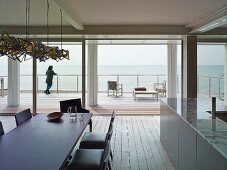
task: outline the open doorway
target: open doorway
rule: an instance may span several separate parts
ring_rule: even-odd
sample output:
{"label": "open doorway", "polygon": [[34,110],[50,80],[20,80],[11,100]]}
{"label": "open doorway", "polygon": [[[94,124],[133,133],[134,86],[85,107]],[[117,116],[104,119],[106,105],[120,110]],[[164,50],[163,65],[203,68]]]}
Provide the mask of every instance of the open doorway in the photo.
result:
{"label": "open doorway", "polygon": [[[160,97],[166,97],[167,67],[167,43],[155,43],[155,41],[149,40],[106,40],[105,43],[102,39],[102,43],[98,44],[98,92],[98,106],[96,106],[97,112],[110,112],[111,110],[115,110],[122,114],[159,114]],[[119,91],[109,89],[109,82],[116,82]],[[155,84],[163,85],[165,82],[165,90],[161,91],[156,91]],[[141,93],[134,93],[136,89],[143,90]]]}

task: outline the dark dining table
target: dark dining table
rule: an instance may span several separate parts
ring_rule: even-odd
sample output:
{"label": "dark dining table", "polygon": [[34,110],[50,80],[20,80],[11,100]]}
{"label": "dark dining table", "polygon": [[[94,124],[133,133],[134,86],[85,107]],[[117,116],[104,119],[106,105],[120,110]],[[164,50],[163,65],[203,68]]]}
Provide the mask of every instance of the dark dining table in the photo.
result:
{"label": "dark dining table", "polygon": [[92,116],[92,113],[78,113],[78,118],[81,114],[84,118],[82,119],[77,118],[75,121],[70,120],[69,116],[67,113],[62,116],[62,118],[56,121],[48,121],[47,114],[40,113],[16,128],[0,137],[0,169],[3,170],[55,170],[63,168],[69,156],[82,134],[89,122]]}

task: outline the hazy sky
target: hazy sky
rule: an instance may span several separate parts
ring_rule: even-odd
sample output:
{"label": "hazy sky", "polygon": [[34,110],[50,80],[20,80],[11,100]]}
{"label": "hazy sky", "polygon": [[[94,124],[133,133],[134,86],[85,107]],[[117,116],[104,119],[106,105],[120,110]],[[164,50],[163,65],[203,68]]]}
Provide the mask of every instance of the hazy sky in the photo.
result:
{"label": "hazy sky", "polygon": [[225,49],[224,45],[199,45],[197,49],[197,59],[198,65],[224,65],[224,56],[226,55],[225,53]]}
{"label": "hazy sky", "polygon": [[[100,45],[98,48],[98,64],[101,65],[167,65],[167,47],[164,45]],[[198,65],[223,65],[225,52],[225,48],[224,45],[198,45]],[[81,65],[81,46],[77,45],[68,45],[62,47],[70,51],[70,60],[64,60],[57,62],[52,60],[48,60],[45,62],[38,63],[38,65],[52,65]],[[8,57],[4,56],[0,58],[0,66],[7,64],[7,58]],[[178,51],[178,64],[180,64],[180,60],[181,50],[180,45],[177,51]],[[32,60],[27,60],[29,61],[23,62],[23,65],[31,65]]]}
{"label": "hazy sky", "polygon": [[[99,58],[98,63],[100,65],[156,65],[166,65],[167,63],[167,46],[165,45],[102,45],[104,46],[99,46],[98,50],[98,54]],[[198,55],[198,65],[223,65],[225,53],[225,47],[222,45],[198,45],[197,53]],[[177,48],[178,65],[182,64],[180,58],[181,54],[181,48],[180,44]]]}
{"label": "hazy sky", "polygon": [[103,45],[98,47],[98,64],[101,65],[166,65],[167,63],[167,57],[166,59],[167,53],[167,47],[162,45],[112,45]]}

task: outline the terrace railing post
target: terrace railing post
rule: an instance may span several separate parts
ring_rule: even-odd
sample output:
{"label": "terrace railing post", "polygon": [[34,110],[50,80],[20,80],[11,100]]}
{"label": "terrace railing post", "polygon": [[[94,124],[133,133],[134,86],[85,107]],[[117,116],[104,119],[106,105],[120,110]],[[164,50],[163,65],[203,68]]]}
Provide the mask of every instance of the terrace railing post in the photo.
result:
{"label": "terrace railing post", "polygon": [[177,92],[179,95],[179,79],[177,74]]}
{"label": "terrace railing post", "polygon": [[117,84],[119,84],[119,75],[117,75]]}
{"label": "terrace railing post", "polygon": [[208,93],[210,94],[208,94],[210,98],[211,94],[211,77],[209,77],[209,81],[208,90],[209,90]]}
{"label": "terrace railing post", "polygon": [[221,78],[219,76],[219,78],[218,85],[219,83],[218,87],[219,87],[218,91],[219,95],[219,99],[221,99],[221,90],[220,86],[221,82],[220,84]]}
{"label": "terrace railing post", "polygon": [[159,83],[159,75],[157,75],[157,83]]}
{"label": "terrace railing post", "polygon": [[1,82],[2,90],[3,90],[2,93],[3,97],[4,95],[4,76]]}
{"label": "terrace railing post", "polygon": [[139,87],[139,75],[137,75],[137,87]]}
{"label": "terrace railing post", "polygon": [[79,93],[78,84],[78,75],[76,75],[76,85],[77,93]]}
{"label": "terrace railing post", "polygon": [[197,91],[198,95],[200,93],[199,82],[199,76],[197,76],[197,87],[198,93]]}
{"label": "terrace railing post", "polygon": [[57,76],[57,93],[59,93],[59,85],[58,82],[59,84],[58,78],[58,74]]}
{"label": "terrace railing post", "polygon": [[1,82],[1,96],[4,96],[4,77],[2,77],[0,78]]}

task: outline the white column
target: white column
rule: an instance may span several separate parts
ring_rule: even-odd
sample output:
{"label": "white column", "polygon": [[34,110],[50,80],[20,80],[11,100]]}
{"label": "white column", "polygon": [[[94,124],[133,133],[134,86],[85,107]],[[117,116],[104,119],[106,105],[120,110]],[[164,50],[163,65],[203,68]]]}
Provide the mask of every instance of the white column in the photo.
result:
{"label": "white column", "polygon": [[8,99],[7,97],[8,106],[16,106],[20,105],[20,65],[19,61],[15,60],[13,60],[9,58],[8,61],[8,93]]}
{"label": "white column", "polygon": [[227,45],[225,45],[225,50],[224,65],[224,105],[227,106]]}
{"label": "white column", "polygon": [[97,94],[98,88],[97,71],[97,57],[98,49],[97,51],[98,46],[96,42],[93,41],[88,43],[88,56],[87,61],[88,59],[87,66],[87,105],[92,106],[97,105]]}
{"label": "white column", "polygon": [[171,43],[167,45],[168,53],[167,58],[168,56],[167,62],[168,60],[167,67],[168,70],[167,75],[167,97],[170,98],[176,98],[177,96],[177,45],[175,44],[171,44]]}
{"label": "white column", "polygon": [[182,81],[181,79],[182,83],[182,98],[187,98],[187,74],[188,70],[187,65],[187,37],[183,37],[182,46],[183,46],[182,53],[182,66],[181,64],[182,70]]}

